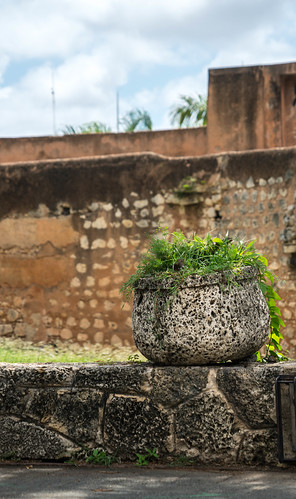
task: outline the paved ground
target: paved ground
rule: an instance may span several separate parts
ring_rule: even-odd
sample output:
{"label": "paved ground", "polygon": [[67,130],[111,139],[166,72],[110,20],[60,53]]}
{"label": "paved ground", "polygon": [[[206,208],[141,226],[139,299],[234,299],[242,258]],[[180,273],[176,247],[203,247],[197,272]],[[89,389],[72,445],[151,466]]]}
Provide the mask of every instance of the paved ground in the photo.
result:
{"label": "paved ground", "polygon": [[127,467],[75,467],[55,465],[26,465],[0,465],[0,499],[35,498],[42,499],[119,498],[162,499],[180,499],[209,497],[214,498],[286,499],[296,498],[296,468],[291,470],[259,471],[209,471],[187,468],[170,469]]}

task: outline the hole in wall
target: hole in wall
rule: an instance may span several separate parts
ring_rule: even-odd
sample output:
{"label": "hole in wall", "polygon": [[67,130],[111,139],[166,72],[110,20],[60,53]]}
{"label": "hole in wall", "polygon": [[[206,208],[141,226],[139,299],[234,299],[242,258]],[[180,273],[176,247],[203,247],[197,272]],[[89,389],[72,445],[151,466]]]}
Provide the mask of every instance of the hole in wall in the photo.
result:
{"label": "hole in wall", "polygon": [[68,206],[63,205],[60,207],[61,211],[61,215],[66,216],[70,215],[70,207]]}
{"label": "hole in wall", "polygon": [[296,253],[292,253],[290,257],[289,265],[294,268],[296,268]]}
{"label": "hole in wall", "polygon": [[215,221],[219,221],[222,220],[222,217],[219,210],[215,210]]}

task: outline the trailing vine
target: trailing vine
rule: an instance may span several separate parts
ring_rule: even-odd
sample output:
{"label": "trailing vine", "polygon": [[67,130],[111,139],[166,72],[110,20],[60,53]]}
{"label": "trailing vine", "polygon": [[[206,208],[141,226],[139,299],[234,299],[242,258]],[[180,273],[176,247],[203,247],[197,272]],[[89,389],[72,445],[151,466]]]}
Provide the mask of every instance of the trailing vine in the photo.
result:
{"label": "trailing vine", "polygon": [[[281,300],[280,296],[276,293],[271,285],[267,284],[265,280],[259,280],[259,286],[266,299],[269,310],[271,322],[270,325],[269,341],[266,345],[266,350],[264,358],[261,356],[260,352],[257,352],[257,360],[264,362],[268,361],[271,358],[275,358],[275,360],[287,360],[287,357],[281,353],[282,348],[280,342],[283,338],[281,331],[281,327],[286,327],[281,317],[281,313],[280,309],[276,305],[276,301]],[[269,274],[269,278],[272,284],[274,283],[274,276]]]}

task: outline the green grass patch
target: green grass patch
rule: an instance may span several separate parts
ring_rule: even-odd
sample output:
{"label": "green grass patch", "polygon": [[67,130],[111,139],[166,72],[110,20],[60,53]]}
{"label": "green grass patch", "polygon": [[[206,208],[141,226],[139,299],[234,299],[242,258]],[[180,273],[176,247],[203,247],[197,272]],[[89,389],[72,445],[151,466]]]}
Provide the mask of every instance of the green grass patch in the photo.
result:
{"label": "green grass patch", "polygon": [[5,338],[0,338],[0,362],[13,363],[46,363],[50,362],[55,363],[90,363],[95,362],[104,364],[118,362],[138,362],[147,360],[133,347],[122,347],[95,345],[88,343],[82,346],[74,343],[63,343],[58,341],[53,345],[46,344],[42,343],[36,344],[19,339]]}

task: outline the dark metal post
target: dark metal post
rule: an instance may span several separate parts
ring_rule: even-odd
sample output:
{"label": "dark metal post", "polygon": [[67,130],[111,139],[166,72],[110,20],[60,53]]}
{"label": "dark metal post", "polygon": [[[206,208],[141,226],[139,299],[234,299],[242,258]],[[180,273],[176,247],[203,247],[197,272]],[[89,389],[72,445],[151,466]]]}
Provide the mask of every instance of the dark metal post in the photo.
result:
{"label": "dark metal post", "polygon": [[276,378],[276,408],[277,418],[278,440],[278,454],[280,462],[292,461],[296,461],[296,374],[291,375],[281,375]]}

